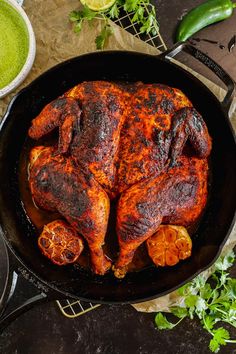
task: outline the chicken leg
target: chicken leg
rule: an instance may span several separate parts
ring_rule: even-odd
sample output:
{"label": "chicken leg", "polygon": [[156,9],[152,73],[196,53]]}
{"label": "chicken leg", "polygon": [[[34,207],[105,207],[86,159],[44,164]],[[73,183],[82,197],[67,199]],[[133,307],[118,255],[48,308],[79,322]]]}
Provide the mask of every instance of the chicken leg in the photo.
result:
{"label": "chicken leg", "polygon": [[156,232],[161,223],[166,223],[178,225],[187,226],[196,221],[203,209],[206,203],[207,189],[207,159],[187,158],[182,156],[178,161],[176,166],[171,168],[157,177],[139,183],[133,186],[122,194],[118,204],[117,217],[117,231],[120,249],[120,254],[114,269],[116,277],[123,277],[126,273],[128,264],[131,262],[137,248],[152,235]]}
{"label": "chicken leg", "polygon": [[92,266],[95,273],[102,275],[110,268],[111,264],[110,260],[105,256],[102,247],[106,232],[110,206],[109,198],[106,193],[88,172],[86,173],[79,168],[73,158],[66,158],[63,156],[55,153],[55,148],[39,146],[32,149],[30,155],[30,166],[29,170],[30,174],[29,181],[31,192],[34,200],[38,206],[44,209],[58,211],[69,223],[75,230],[85,238],[89,246]]}

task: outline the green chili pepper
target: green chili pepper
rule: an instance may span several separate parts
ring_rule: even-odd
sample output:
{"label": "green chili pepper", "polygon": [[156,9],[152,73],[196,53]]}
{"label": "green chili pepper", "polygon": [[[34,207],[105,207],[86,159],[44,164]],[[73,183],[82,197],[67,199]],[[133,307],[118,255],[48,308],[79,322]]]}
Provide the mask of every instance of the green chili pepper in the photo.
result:
{"label": "green chili pepper", "polygon": [[188,39],[192,35],[208,25],[221,21],[228,18],[233,14],[233,10],[236,6],[236,3],[233,3],[229,0],[209,0],[204,3],[193,9],[188,13],[184,17],[177,29],[176,40],[179,41],[184,41]]}

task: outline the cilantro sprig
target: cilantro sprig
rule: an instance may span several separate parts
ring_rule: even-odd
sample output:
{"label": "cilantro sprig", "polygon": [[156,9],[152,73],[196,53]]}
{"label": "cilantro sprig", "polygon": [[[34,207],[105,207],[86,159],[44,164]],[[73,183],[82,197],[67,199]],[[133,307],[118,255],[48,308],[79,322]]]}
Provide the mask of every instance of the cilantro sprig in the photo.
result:
{"label": "cilantro sprig", "polygon": [[192,319],[196,317],[199,319],[202,326],[212,337],[209,344],[209,348],[213,353],[217,353],[219,350],[221,345],[225,345],[228,343],[236,343],[236,340],[230,338],[230,334],[228,330],[222,327],[222,323],[226,323],[236,328],[236,280],[230,277],[227,269],[232,266],[235,259],[235,253],[232,251],[225,256],[220,257],[214,265],[211,277],[207,280],[205,276],[201,274],[178,290],[178,294],[182,297],[183,300],[179,306],[172,306],[170,309],[171,313],[176,316],[178,320],[174,323],[170,322],[161,312],[156,314],[155,322],[158,329],[171,329],[178,325],[184,318],[188,317]]}
{"label": "cilantro sprig", "polygon": [[150,0],[116,0],[112,7],[107,10],[103,11],[93,11],[89,9],[85,4],[81,10],[76,11],[72,11],[69,15],[70,21],[74,23],[74,31],[78,34],[81,30],[84,22],[86,21],[90,23],[95,19],[103,20],[104,24],[100,34],[96,37],[95,41],[97,49],[103,49],[108,39],[113,33],[111,25],[109,24],[109,20],[113,20],[118,19],[120,15],[120,11],[125,11],[131,14],[131,23],[138,23],[140,33],[150,33],[155,36],[159,27],[156,17],[155,7],[150,2]]}

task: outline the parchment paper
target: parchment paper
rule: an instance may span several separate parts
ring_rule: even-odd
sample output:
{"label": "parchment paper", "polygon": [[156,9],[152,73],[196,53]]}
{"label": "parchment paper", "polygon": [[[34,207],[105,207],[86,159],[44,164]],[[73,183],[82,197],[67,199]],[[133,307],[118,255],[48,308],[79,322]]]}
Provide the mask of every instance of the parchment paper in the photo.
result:
{"label": "parchment paper", "polygon": [[[82,32],[78,35],[73,32],[71,24],[68,19],[68,14],[73,10],[79,7],[79,0],[39,0],[35,1],[29,0],[25,0],[24,4],[24,8],[30,19],[36,36],[37,51],[34,65],[29,75],[23,84],[14,92],[0,100],[0,117],[2,116],[7,106],[11,99],[21,88],[25,86],[44,71],[62,61],[78,55],[96,50],[94,40],[102,25],[99,21],[96,21],[92,27],[88,25],[83,26]],[[150,54],[159,54],[158,50],[136,38],[113,23],[114,33],[109,39],[106,49],[139,51]],[[174,291],[173,293],[157,299],[139,304],[133,306],[139,311],[151,312],[162,311],[168,311],[170,305],[179,303],[183,300]],[[224,96],[225,91],[205,78],[189,69],[187,69],[204,82],[221,101]],[[224,253],[233,248],[236,243],[236,228],[234,228],[223,250]],[[231,112],[234,128],[236,128],[236,112],[235,114],[236,101],[234,101],[234,106]],[[203,273],[207,278],[211,271],[210,269]]]}

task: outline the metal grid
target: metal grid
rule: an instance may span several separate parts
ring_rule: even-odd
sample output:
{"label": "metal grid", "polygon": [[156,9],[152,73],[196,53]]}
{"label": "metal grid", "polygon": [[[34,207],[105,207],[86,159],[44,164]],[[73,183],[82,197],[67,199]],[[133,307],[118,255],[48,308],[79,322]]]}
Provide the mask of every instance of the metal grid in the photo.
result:
{"label": "metal grid", "polygon": [[102,305],[98,304],[94,304],[80,301],[71,300],[65,299],[67,300],[56,300],[57,304],[63,315],[69,318],[74,318],[84,314]]}
{"label": "metal grid", "polygon": [[[119,10],[120,14],[119,18],[114,20],[113,22],[118,25],[122,28],[126,30],[133,35],[143,41],[162,51],[166,50],[167,48],[163,40],[158,28],[159,27],[155,24],[154,23],[148,34],[145,34],[140,31],[140,24],[137,22],[132,22],[132,19],[135,13],[135,12],[128,13],[121,9],[123,8],[119,6]],[[143,15],[147,16],[150,12],[150,5],[144,5],[145,10]]]}
{"label": "metal grid", "polygon": [[[131,22],[134,15],[134,11],[133,13],[122,12],[120,8],[120,17],[113,22],[136,37],[145,42],[162,51],[166,50],[167,48],[164,42],[157,26],[154,24],[149,34],[144,34],[140,32],[140,25],[136,22]],[[74,318],[82,315],[90,311],[95,309],[101,305],[99,304],[94,304],[80,301],[70,300],[64,300],[56,301],[59,308],[63,315],[69,318]],[[145,6],[146,14],[147,15],[149,14],[149,10],[148,6]]]}

